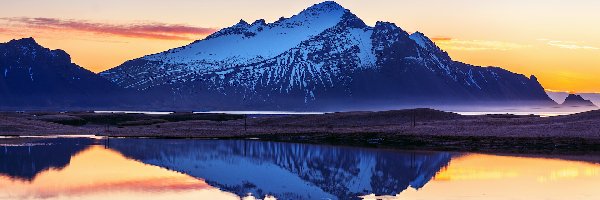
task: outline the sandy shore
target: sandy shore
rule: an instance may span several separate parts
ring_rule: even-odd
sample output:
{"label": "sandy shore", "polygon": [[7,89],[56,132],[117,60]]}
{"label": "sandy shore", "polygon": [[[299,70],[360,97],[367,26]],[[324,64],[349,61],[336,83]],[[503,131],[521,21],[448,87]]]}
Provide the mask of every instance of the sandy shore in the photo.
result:
{"label": "sandy shore", "polygon": [[518,152],[542,152],[546,153],[563,152],[600,152],[600,111],[592,111],[573,115],[552,117],[500,115],[467,116],[428,109],[377,112],[351,112],[316,115],[270,116],[253,116],[223,115],[183,114],[175,116],[159,116],[136,114],[46,113],[0,113],[0,135],[48,135],[83,134],[126,137],[200,138],[252,138],[281,141],[379,146],[393,147],[411,149],[484,151]]}

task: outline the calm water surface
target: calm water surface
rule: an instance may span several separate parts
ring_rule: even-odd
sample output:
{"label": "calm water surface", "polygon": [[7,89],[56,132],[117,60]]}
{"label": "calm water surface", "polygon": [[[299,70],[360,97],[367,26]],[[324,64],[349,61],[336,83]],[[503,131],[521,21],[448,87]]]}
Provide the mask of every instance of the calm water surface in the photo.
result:
{"label": "calm water surface", "polygon": [[89,138],[29,138],[18,141],[4,138],[0,150],[0,199],[224,199],[458,199],[522,199],[527,200],[546,199],[600,199],[600,158],[594,156],[554,158],[545,158],[532,156],[522,157],[468,153],[423,152],[254,141],[214,140],[107,139]]}

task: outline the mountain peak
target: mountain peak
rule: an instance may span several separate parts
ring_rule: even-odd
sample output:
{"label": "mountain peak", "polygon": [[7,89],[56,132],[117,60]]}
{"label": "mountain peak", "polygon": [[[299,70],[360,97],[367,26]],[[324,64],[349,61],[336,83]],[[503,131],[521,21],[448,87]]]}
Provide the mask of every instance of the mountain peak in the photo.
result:
{"label": "mountain peak", "polygon": [[531,80],[537,81],[538,80],[536,76],[535,75],[531,75],[530,77],[530,81]]}
{"label": "mountain peak", "polygon": [[27,37],[29,38],[15,39],[14,39],[8,42],[9,43],[16,44],[24,46],[40,46],[35,40],[33,37]]}
{"label": "mountain peak", "polygon": [[581,101],[585,100],[582,96],[575,94],[569,94],[567,98],[566,99],[566,100],[577,101]]}
{"label": "mountain peak", "polygon": [[316,11],[323,11],[340,10],[345,10],[345,8],[339,4],[333,1],[324,1],[324,2],[316,4],[315,4],[305,10]]}
{"label": "mountain peak", "polygon": [[332,14],[337,13],[342,13],[347,10],[344,7],[337,3],[332,1],[324,1],[326,2],[319,3],[307,8],[300,13],[300,15],[305,14],[303,15],[314,16],[320,16]]}
{"label": "mountain peak", "polygon": [[393,31],[400,30],[402,29],[396,25],[397,24],[391,22],[377,21],[375,25],[375,28],[378,29],[384,29]]}
{"label": "mountain peak", "polygon": [[264,19],[260,19],[255,21],[251,24],[251,26],[260,25],[262,26],[267,25],[266,21]]}
{"label": "mountain peak", "polygon": [[248,22],[244,21],[246,20],[241,19],[240,20],[236,25],[248,26],[249,25]]}
{"label": "mountain peak", "polygon": [[417,31],[412,34],[410,35],[414,35],[420,37],[426,37],[426,35],[424,33]]}

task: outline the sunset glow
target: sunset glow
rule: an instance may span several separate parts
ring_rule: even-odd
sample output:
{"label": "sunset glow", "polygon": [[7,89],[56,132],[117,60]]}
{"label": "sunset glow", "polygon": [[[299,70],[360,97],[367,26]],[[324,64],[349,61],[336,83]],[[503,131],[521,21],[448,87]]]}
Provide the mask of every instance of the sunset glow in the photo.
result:
{"label": "sunset glow", "polygon": [[[447,1],[442,0],[408,1],[378,0],[374,1],[338,0],[339,3],[372,25],[377,21],[392,21],[408,32],[420,31],[433,39],[456,60],[480,66],[499,66],[517,73],[528,75],[534,74],[546,89],[579,92],[600,92],[600,81],[597,77],[600,72],[600,27],[595,25],[600,16],[596,9],[600,7],[600,2],[591,0],[557,1],[527,0],[487,1],[469,0]],[[125,2],[116,0],[98,1],[82,1],[60,0],[54,1],[25,0],[4,2],[0,14],[0,42],[26,37],[33,37],[43,46],[68,51],[75,63],[94,72],[100,72],[119,65],[127,60],[185,45],[202,38],[222,28],[230,26],[243,19],[249,22],[263,18],[268,22],[273,22],[282,16],[288,17],[319,1],[279,1],[271,0],[249,1],[219,1],[208,4],[203,1],[186,1],[133,0]]]}

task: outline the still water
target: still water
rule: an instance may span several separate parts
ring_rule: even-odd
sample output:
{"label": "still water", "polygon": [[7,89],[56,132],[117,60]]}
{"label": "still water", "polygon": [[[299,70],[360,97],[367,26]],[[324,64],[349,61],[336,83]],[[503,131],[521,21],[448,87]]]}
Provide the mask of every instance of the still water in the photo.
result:
{"label": "still water", "polygon": [[576,156],[557,158],[547,158],[532,156],[514,156],[467,153],[406,151],[382,149],[236,140],[101,139],[96,138],[27,138],[0,142],[0,199],[217,199],[438,199],[521,199],[525,200],[548,199],[600,199],[600,158],[592,156]]}

